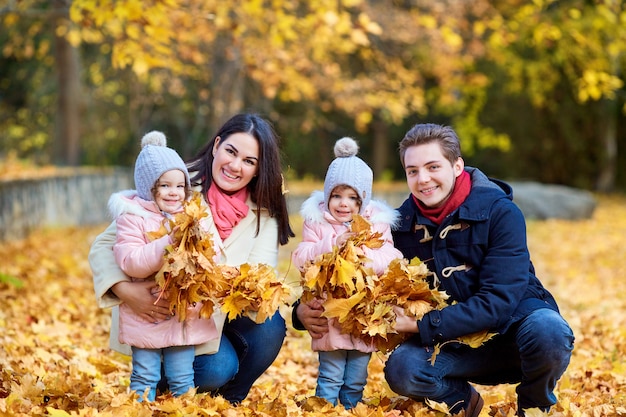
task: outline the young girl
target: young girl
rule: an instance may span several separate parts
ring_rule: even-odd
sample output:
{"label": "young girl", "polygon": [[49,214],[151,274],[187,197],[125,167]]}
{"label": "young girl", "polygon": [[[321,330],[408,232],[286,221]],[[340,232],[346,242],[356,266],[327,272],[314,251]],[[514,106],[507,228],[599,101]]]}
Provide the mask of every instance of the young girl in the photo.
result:
{"label": "young girl", "polygon": [[[370,265],[379,276],[383,274],[389,263],[396,258],[402,258],[402,254],[394,248],[391,235],[391,225],[397,221],[397,213],[384,203],[371,200],[373,177],[372,171],[366,163],[357,157],[358,145],[352,138],[342,138],[336,142],[334,149],[336,159],[330,164],[325,179],[323,192],[317,191],[302,205],[301,214],[304,220],[302,239],[292,256],[294,264],[302,271],[307,261],[313,260],[321,254],[332,252],[334,246],[341,247],[352,235],[350,225],[353,215],[359,214],[371,223],[373,232],[381,232],[384,242],[380,248],[372,249],[362,246],[363,254],[372,261]],[[334,319],[330,319],[327,333],[321,337],[312,339],[312,348],[319,353],[319,373],[317,381],[316,396],[323,398],[336,405],[338,400],[347,409],[354,407],[362,399],[363,391],[367,378],[367,370],[371,353],[375,350],[372,344],[365,340],[354,339],[350,335],[341,333],[339,325]],[[321,304],[323,300],[316,300]]]}
{"label": "young girl", "polygon": [[[165,247],[173,243],[171,233],[151,241],[147,233],[159,230],[165,219],[182,210],[183,203],[190,194],[190,183],[188,171],[183,161],[175,151],[166,147],[166,138],[161,132],[153,131],[142,137],[142,149],[136,161],[134,174],[136,189],[113,194],[109,200],[109,210],[116,220],[117,234],[113,250],[117,264],[134,281],[153,281],[155,273],[163,266]],[[129,387],[138,393],[141,401],[146,390],[148,401],[154,401],[158,382],[161,378],[162,363],[171,392],[175,395],[182,395],[194,386],[194,369],[195,345],[220,338],[213,319],[199,319],[200,302],[198,303],[181,323],[177,318],[158,322],[154,320],[148,321],[137,314],[126,304],[121,304],[119,312],[119,341],[132,346],[132,370]]]}

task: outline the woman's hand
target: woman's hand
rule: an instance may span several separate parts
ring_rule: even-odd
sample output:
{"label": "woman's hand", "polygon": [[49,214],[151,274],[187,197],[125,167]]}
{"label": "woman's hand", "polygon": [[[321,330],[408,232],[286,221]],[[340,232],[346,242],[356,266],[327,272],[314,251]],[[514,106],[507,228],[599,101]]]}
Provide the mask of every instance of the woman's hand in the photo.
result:
{"label": "woman's hand", "polygon": [[121,301],[129,306],[133,312],[145,320],[156,323],[171,318],[169,311],[169,301],[163,297],[157,302],[159,289],[154,281],[149,280],[147,281],[123,281],[116,284],[111,288],[113,292]]}
{"label": "woman's hand", "polygon": [[297,306],[296,313],[297,317],[313,339],[318,339],[324,336],[328,331],[328,322],[327,318],[321,316],[323,309],[321,300],[316,299],[306,303],[301,303]]}
{"label": "woman's hand", "polygon": [[413,317],[406,316],[404,309],[398,306],[393,306],[393,310],[396,315],[396,319],[395,330],[400,333],[419,333],[419,329],[417,324],[417,320]]}

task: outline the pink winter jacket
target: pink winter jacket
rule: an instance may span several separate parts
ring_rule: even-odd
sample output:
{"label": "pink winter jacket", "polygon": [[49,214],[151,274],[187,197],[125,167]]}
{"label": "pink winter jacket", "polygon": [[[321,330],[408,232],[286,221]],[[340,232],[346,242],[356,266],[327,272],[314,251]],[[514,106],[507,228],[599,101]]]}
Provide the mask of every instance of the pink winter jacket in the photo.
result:
{"label": "pink winter jacket", "polygon": [[[332,252],[338,236],[348,231],[348,227],[344,224],[335,220],[324,207],[324,193],[316,190],[303,204],[300,211],[304,221],[302,236],[302,240],[292,254],[292,261],[297,268],[302,270],[306,262],[313,259],[322,254]],[[390,262],[394,259],[403,257],[402,253],[394,247],[391,232],[391,226],[398,220],[398,212],[382,202],[371,200],[370,204],[362,210],[361,215],[372,224],[373,231],[381,233],[385,243],[379,248],[375,249],[363,247],[364,255],[372,262],[366,266],[372,267],[379,276],[383,274]],[[332,317],[329,321],[329,332],[321,338],[312,340],[312,349],[316,351],[349,350],[357,350],[363,352],[372,352],[376,350],[368,338],[358,339],[341,332],[339,324]]]}
{"label": "pink winter jacket", "polygon": [[[165,248],[172,243],[169,234],[150,242],[146,232],[158,231],[165,217],[154,201],[147,201],[138,197],[135,191],[131,190],[113,194],[109,201],[109,210],[116,219],[117,229],[116,243],[113,248],[115,259],[122,270],[134,280],[151,280],[162,265],[164,260]],[[181,323],[176,317],[157,323],[146,321],[133,312],[127,304],[121,303],[119,312],[119,342],[141,348],[157,349],[173,346],[198,345],[221,337],[213,319],[200,319],[199,314],[201,303],[189,308],[186,320]]]}

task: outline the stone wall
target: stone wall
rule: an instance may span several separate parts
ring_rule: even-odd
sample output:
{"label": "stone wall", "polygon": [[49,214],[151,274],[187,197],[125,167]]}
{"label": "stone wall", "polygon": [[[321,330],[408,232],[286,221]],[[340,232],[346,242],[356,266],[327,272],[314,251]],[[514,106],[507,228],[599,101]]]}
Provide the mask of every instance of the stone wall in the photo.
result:
{"label": "stone wall", "polygon": [[[0,180],[0,240],[19,239],[26,237],[31,231],[41,227],[62,227],[101,224],[107,223],[111,220],[107,210],[107,201],[113,192],[133,188],[132,170],[123,168],[100,169],[88,168],[78,168],[64,170],[58,176],[27,179]],[[538,219],[557,218],[575,220],[587,218],[592,215],[596,205],[595,197],[589,192],[561,186],[524,182],[511,184],[514,191],[514,201],[521,209],[527,219]],[[399,187],[391,191],[381,192],[374,189],[373,197],[384,201],[392,207],[398,207],[408,195],[408,189]],[[298,213],[302,202],[310,195],[290,192],[287,196],[289,213]]]}
{"label": "stone wall", "polygon": [[120,190],[133,188],[132,170],[120,168],[103,169],[82,168],[62,170],[57,176],[41,178],[0,180],[0,240],[20,239],[26,237],[31,231],[41,227],[61,227],[99,224],[111,221],[107,209],[107,202],[112,193]]}

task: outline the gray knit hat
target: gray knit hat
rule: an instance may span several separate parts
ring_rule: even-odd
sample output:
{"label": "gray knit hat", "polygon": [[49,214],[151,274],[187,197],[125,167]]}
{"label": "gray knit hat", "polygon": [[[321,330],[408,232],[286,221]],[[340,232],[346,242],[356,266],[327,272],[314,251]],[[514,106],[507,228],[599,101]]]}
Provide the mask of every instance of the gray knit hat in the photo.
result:
{"label": "gray knit hat", "polygon": [[324,199],[325,207],[327,208],[331,192],[337,185],[347,185],[353,188],[362,200],[361,212],[368,206],[371,199],[373,179],[373,173],[370,167],[361,159],[356,156],[359,149],[357,142],[353,138],[345,137],[336,142],[334,148],[334,152],[336,159],[329,165],[324,182]]}
{"label": "gray knit hat", "polygon": [[157,181],[165,172],[176,169],[180,170],[184,173],[188,189],[190,186],[190,182],[188,170],[182,158],[178,155],[176,151],[166,146],[167,142],[164,133],[157,131],[151,131],[143,136],[141,143],[142,148],[137,158],[135,165],[134,177],[135,185],[138,195],[142,199],[150,201],[154,200],[151,190]]}

